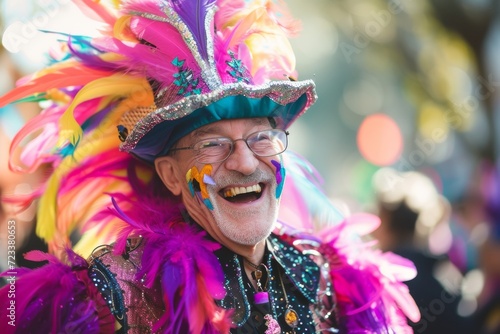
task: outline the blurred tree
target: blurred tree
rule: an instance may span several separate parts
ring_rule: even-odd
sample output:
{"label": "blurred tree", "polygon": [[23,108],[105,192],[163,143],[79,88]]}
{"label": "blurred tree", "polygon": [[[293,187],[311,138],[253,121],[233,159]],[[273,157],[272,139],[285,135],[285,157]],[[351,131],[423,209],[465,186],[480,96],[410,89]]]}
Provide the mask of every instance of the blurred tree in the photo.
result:
{"label": "blurred tree", "polygon": [[[485,61],[486,57],[485,52],[485,43],[489,34],[493,28],[493,24],[500,11],[500,2],[495,0],[470,1],[468,0],[431,0],[437,18],[443,26],[459,35],[466,41],[473,53],[475,62],[478,70],[478,76],[486,81],[482,83],[485,84],[492,79],[492,74]],[[494,109],[494,94],[488,94],[484,96],[484,100],[487,110],[488,123],[492,136],[489,137],[489,143],[482,148],[479,153],[484,158],[490,161],[494,161],[499,157],[496,157],[494,141],[496,123],[492,116]]]}

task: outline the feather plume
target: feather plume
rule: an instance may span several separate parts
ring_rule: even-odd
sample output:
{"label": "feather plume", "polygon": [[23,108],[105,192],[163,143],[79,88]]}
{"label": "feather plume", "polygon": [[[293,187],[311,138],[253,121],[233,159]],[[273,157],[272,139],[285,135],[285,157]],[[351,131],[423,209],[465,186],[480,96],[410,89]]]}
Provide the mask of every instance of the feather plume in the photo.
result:
{"label": "feather plume", "polygon": [[146,0],[128,1],[128,0],[123,2],[123,8],[126,13],[141,15],[146,14],[150,15],[154,15],[158,17],[164,17],[165,15],[164,10],[163,12],[162,7],[157,0]]}
{"label": "feather plume", "polygon": [[181,35],[177,32],[176,28],[168,23],[148,19],[140,17],[135,17],[131,19],[130,26],[131,30],[141,39],[149,43],[154,46],[153,52],[159,52],[162,54],[163,60],[156,65],[158,66],[164,63],[169,63],[165,55],[169,55],[173,59],[171,55],[175,55],[180,59],[184,60],[188,63],[185,65],[193,69],[196,65],[196,61]]}
{"label": "feather plume", "polygon": [[[38,213],[39,217],[36,231],[37,235],[48,242],[59,242],[55,237],[55,231],[58,226],[58,235],[66,236],[62,240],[66,243],[67,237],[71,231],[75,223],[74,221],[68,222],[57,222],[56,218],[58,210],[58,196],[62,182],[68,173],[75,169],[81,163],[85,164],[85,159],[90,156],[98,156],[103,152],[109,151],[117,147],[118,140],[115,135],[113,140],[101,140],[98,145],[91,141],[84,142],[75,149],[74,155],[65,157],[61,162],[54,170],[47,183],[46,190],[41,198]],[[102,134],[107,132],[99,128],[95,130]],[[82,190],[83,183],[78,189]],[[106,124],[101,125],[106,127]]]}
{"label": "feather plume", "polygon": [[287,172],[285,186],[281,200],[279,221],[284,224],[295,228],[314,233],[319,231],[330,225],[336,225],[344,219],[343,215],[323,191],[323,180],[315,168],[304,158],[288,149],[283,155],[284,163]]}
{"label": "feather plume", "polygon": [[217,0],[217,5],[219,9],[216,14],[215,19],[215,24],[219,29],[234,25],[251,12],[257,9],[264,9],[267,14],[275,23],[287,36],[292,37],[297,35],[301,28],[300,21],[294,19],[285,2],[281,0],[259,0],[255,1],[235,0]]}
{"label": "feather plume", "polygon": [[[119,61],[120,65],[125,68],[130,73],[145,75],[150,78],[153,78],[160,82],[170,82],[174,74],[178,72],[178,68],[171,64],[173,58],[169,61],[168,56],[161,50],[145,44],[126,44],[115,39],[108,38],[99,40],[100,45],[106,48],[111,52],[119,53],[127,56]],[[186,59],[190,62],[194,61],[192,56],[186,55]],[[170,45],[171,49],[175,47],[174,45]],[[160,26],[159,29],[161,30],[165,29]],[[156,26],[157,22],[152,25]],[[183,54],[184,50],[179,53]],[[169,50],[168,47],[164,50]]]}
{"label": "feather plume", "polygon": [[[225,293],[223,283],[223,273],[219,263],[213,252],[221,246],[216,243],[206,239],[206,232],[182,222],[174,222],[181,218],[176,218],[172,221],[165,221],[162,225],[162,233],[159,233],[159,226],[157,222],[148,220],[147,224],[134,220],[117,206],[115,201],[114,213],[132,225],[121,233],[122,240],[132,233],[139,233],[148,240],[144,250],[141,270],[137,274],[137,278],[145,277],[145,286],[152,286],[157,278],[161,277],[163,295],[166,311],[164,315],[155,326],[153,330],[165,333],[179,333],[184,326],[189,326],[191,333],[216,333],[229,328],[230,320],[226,312],[215,305],[214,299],[222,299]],[[169,212],[166,219],[172,219]],[[172,211],[164,209],[164,212]],[[139,227],[144,226],[144,230]]]}
{"label": "feather plume", "polygon": [[[131,160],[127,170],[130,185],[135,195],[131,197],[122,193],[111,193],[113,206],[109,210],[100,214],[100,219],[110,214],[126,222],[119,232],[114,252],[118,254],[124,251],[127,238],[134,235],[142,235],[147,241],[144,248],[142,265],[136,276],[138,279],[145,278],[144,285],[151,286],[160,278],[166,310],[164,315],[153,328],[154,332],[169,333],[185,332],[189,327],[192,333],[227,333],[231,323],[228,313],[216,306],[213,299],[222,299],[225,293],[222,268],[213,252],[221,246],[208,238],[205,232],[195,225],[185,223],[181,213],[183,209],[178,198],[174,197],[163,187],[159,187],[158,176],[143,178],[136,172],[142,170],[139,162]],[[135,203],[142,203],[138,207]]]}
{"label": "feather plume", "polygon": [[[223,50],[232,50],[237,53],[237,58],[241,59],[252,75],[254,84],[260,84],[269,80],[282,80],[287,77],[295,77],[295,57],[287,36],[292,32],[299,29],[298,25],[294,23],[286,26],[272,12],[273,5],[258,0],[250,5],[237,2],[228,6],[228,8],[221,7],[216,16],[216,25],[220,31],[218,35],[219,39],[216,43],[216,60],[218,68],[226,66],[220,57]],[[284,17],[291,17],[287,13]],[[220,74],[226,71],[219,70]],[[224,6],[224,2],[218,6]]]}
{"label": "feather plume", "polygon": [[408,287],[400,281],[412,279],[416,274],[416,270],[413,264],[409,261],[391,253],[385,254],[366,245],[360,238],[373,230],[378,225],[378,218],[367,214],[351,216],[338,225],[330,227],[321,232],[319,236],[322,242],[319,251],[324,254],[330,265],[330,272],[337,299],[341,331],[387,333],[392,329],[402,333],[411,333],[411,329],[406,323],[405,315],[413,321],[419,321],[419,310],[409,292]]}
{"label": "feather plume", "polygon": [[219,30],[228,26],[234,26],[237,21],[238,15],[245,13],[246,5],[247,1],[243,0],[217,0],[216,3],[218,9],[215,15],[215,23]]}
{"label": "feather plume", "polygon": [[75,86],[81,86],[98,79],[108,74],[109,73],[81,66],[70,66],[72,67],[60,68],[55,73],[50,73],[34,79],[27,83],[12,90],[0,98],[0,107],[16,101],[21,98],[43,92],[56,88]]}
{"label": "feather plume", "polygon": [[49,241],[53,238],[55,233],[56,227],[56,214],[57,202],[56,200],[61,176],[61,172],[59,172],[51,175],[51,176],[46,186],[46,190],[42,197],[41,197],[37,215],[38,222],[36,225],[36,234],[44,240]]}
{"label": "feather plume", "polygon": [[78,6],[80,10],[84,13],[90,18],[95,20],[104,22],[112,26],[115,21],[116,21],[116,17],[114,13],[110,9],[105,6],[103,1],[83,0],[72,0]]}
{"label": "feather plume", "polygon": [[69,141],[74,146],[80,141],[82,134],[82,130],[79,124],[75,120],[73,111],[78,104],[92,99],[110,95],[118,97],[122,96],[126,96],[130,94],[145,93],[142,103],[149,105],[153,105],[153,96],[148,83],[145,78],[118,74],[107,77],[101,78],[93,81],[84,86],[78,93],[68,108],[61,117],[61,132],[58,145],[60,147]]}
{"label": "feather plume", "polygon": [[209,59],[207,42],[211,37],[213,33],[213,21],[207,32],[206,27],[207,13],[214,8],[215,0],[169,0],[169,2],[172,7],[186,25],[191,33],[196,42],[196,45],[201,56],[206,62]]}
{"label": "feather plume", "polygon": [[139,39],[147,42],[154,46],[156,49],[165,51],[172,50],[172,54],[177,54],[182,59],[192,59],[193,57],[181,36],[176,29],[170,24],[166,22],[153,20],[142,17],[134,17],[130,19],[130,28]]}
{"label": "feather plume", "polygon": [[35,199],[36,199],[42,195],[44,188],[40,188],[28,194],[16,194],[15,196],[9,195],[1,195],[0,200],[4,203],[8,203],[13,204],[17,207],[15,212],[22,212],[28,209]]}
{"label": "feather plume", "polygon": [[[53,156],[51,150],[54,146],[57,140],[57,134],[58,130],[57,125],[59,117],[58,113],[50,114],[42,113],[32,119],[16,134],[11,143],[9,151],[10,158],[9,161],[9,168],[14,171],[29,173],[33,172],[43,163],[54,161],[58,157]],[[28,136],[41,128],[44,131],[26,145],[21,154],[21,161],[24,166],[15,165],[12,158],[23,140]]]}
{"label": "feather plume", "polygon": [[67,45],[73,59],[77,59],[86,66],[93,69],[97,70],[108,71],[112,72],[118,69],[119,64],[106,60],[106,58],[102,51],[98,49],[98,45],[91,40],[88,39],[88,37],[80,36],[68,35],[68,40]]}

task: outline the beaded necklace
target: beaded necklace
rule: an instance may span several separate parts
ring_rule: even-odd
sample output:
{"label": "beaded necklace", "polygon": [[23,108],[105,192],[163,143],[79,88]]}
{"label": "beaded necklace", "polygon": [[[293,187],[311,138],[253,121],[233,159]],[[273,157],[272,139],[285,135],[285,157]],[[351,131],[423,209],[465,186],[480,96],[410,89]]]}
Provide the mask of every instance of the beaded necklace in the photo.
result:
{"label": "beaded necklace", "polygon": [[[244,261],[254,269],[251,273],[252,279],[256,281],[257,290],[254,294],[254,300],[255,304],[260,304],[269,303],[269,294],[267,290],[267,287],[269,279],[269,271],[267,267],[264,263],[257,265],[249,261],[245,257]],[[278,269],[278,273],[286,304],[286,310],[284,316],[285,321],[292,329],[292,333],[295,333],[295,329],[298,325],[298,314],[292,307],[289,302],[284,283],[282,277],[281,270]],[[264,316],[265,317],[267,329],[264,334],[277,334],[281,333],[281,328],[277,320],[269,313]]]}

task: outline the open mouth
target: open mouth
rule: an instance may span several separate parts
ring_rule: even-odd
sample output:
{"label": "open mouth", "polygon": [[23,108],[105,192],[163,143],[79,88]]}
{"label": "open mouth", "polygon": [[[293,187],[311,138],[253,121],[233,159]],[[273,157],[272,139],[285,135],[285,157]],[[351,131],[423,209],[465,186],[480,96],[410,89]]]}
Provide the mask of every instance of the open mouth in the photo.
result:
{"label": "open mouth", "polygon": [[219,193],[225,199],[230,202],[235,203],[246,203],[254,201],[259,199],[265,186],[265,185],[260,183],[251,186],[245,187],[230,187],[222,189]]}

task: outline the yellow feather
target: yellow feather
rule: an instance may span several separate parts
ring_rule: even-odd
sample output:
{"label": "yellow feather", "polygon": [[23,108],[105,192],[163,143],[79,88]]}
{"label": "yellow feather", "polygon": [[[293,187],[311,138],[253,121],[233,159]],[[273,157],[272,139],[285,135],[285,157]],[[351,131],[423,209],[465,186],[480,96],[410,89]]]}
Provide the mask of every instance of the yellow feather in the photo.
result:
{"label": "yellow feather", "polygon": [[33,78],[36,78],[41,77],[50,73],[54,73],[61,69],[71,67],[82,67],[82,64],[77,61],[73,59],[72,59],[62,62],[55,63],[48,67],[42,69],[36,72],[33,76]]}
{"label": "yellow feather", "polygon": [[105,61],[110,62],[117,62],[126,59],[126,57],[122,55],[114,53],[109,53],[106,53],[99,55],[99,58]]}
{"label": "yellow feather", "polygon": [[68,232],[67,228],[61,228],[64,222],[58,223],[57,221],[59,217],[55,217],[58,210],[57,197],[61,179],[77,165],[81,161],[86,157],[95,155],[111,148],[117,148],[119,144],[118,139],[114,140],[105,140],[96,137],[95,140],[87,142],[76,149],[73,156],[69,156],[65,157],[59,166],[55,169],[48,182],[45,193],[41,196],[40,203],[38,210],[38,220],[36,230],[37,235],[44,240],[48,242],[53,240],[56,226],[63,232],[63,235],[69,235],[70,231]]}
{"label": "yellow feather", "polygon": [[78,93],[68,108],[61,117],[60,122],[61,129],[58,144],[59,148],[69,142],[75,146],[80,140],[82,135],[82,130],[80,126],[75,120],[73,112],[76,106],[86,101],[96,98],[107,96],[114,98],[124,97],[128,95],[139,96],[145,96],[141,101],[146,100],[152,101],[152,91],[146,79],[125,75],[114,75],[109,77],[98,79],[91,82],[82,88]]}
{"label": "yellow feather", "polygon": [[119,18],[118,18],[113,28],[113,36],[121,40],[131,42],[140,42],[132,32],[129,26],[130,26],[130,22],[131,16],[127,15],[125,15]]}
{"label": "yellow feather", "polygon": [[57,198],[57,194],[59,187],[61,177],[56,169],[48,181],[46,190],[40,199],[37,215],[36,234],[41,238],[46,241],[52,240],[55,232],[56,226]]}
{"label": "yellow feather", "polygon": [[98,246],[111,243],[113,239],[107,235],[115,235],[112,233],[117,231],[118,219],[117,219],[108,223],[103,226],[96,226],[89,230],[84,233],[80,239],[73,248],[76,253],[80,254],[84,257],[89,257],[94,249]]}
{"label": "yellow feather", "polygon": [[[101,186],[94,199],[89,197],[87,202],[81,210],[81,215],[63,211],[64,209],[58,210],[58,195],[61,179],[71,171],[82,161],[87,158],[112,149],[118,150],[120,142],[116,134],[116,125],[124,112],[138,106],[151,106],[154,102],[153,96],[146,79],[131,78],[117,75],[110,78],[96,80],[83,88],[65,113],[67,127],[73,117],[72,112],[75,106],[82,102],[101,96],[107,96],[102,102],[103,106],[107,104],[118,95],[129,96],[125,99],[91,132],[81,139],[72,156],[67,156],[54,171],[47,184],[47,189],[41,198],[38,212],[37,235],[49,243],[52,250],[67,242],[67,237],[73,232],[74,228],[83,224],[86,219],[96,212],[95,204],[102,201],[103,193],[115,189],[122,190],[123,186],[111,182],[106,186]],[[69,124],[70,129],[65,129],[67,137],[59,140],[70,140],[76,136],[68,137],[75,134],[75,130]],[[59,204],[64,208],[67,200]],[[72,197],[78,194],[66,194],[65,196]]]}

